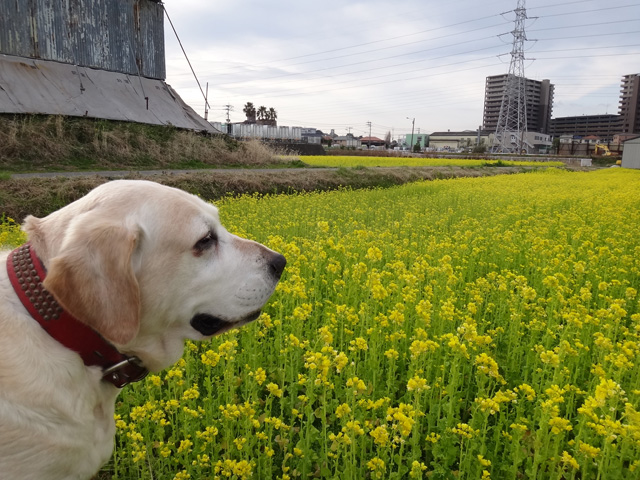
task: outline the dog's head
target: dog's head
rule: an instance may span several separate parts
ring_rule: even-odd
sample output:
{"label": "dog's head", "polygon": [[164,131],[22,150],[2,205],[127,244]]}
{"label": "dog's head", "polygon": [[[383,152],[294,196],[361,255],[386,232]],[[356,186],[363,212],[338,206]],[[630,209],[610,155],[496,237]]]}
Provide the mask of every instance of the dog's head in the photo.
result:
{"label": "dog's head", "polygon": [[126,354],[138,356],[149,370],[159,370],[175,362],[181,356],[184,339],[201,340],[257,319],[261,309],[273,292],[286,263],[285,257],[260,244],[231,234],[222,227],[216,207],[180,190],[145,181],[118,180],[104,184],[77,201],[42,219],[28,216],[24,227],[35,250],[48,270],[44,285],[64,308],[79,320],[86,323]]}

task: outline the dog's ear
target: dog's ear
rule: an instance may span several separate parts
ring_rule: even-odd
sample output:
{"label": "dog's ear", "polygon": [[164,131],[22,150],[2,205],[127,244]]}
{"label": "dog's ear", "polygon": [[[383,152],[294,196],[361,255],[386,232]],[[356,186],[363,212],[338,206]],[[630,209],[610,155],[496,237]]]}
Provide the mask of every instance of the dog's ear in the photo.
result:
{"label": "dog's ear", "polygon": [[117,344],[126,344],[136,336],[139,330],[140,300],[139,286],[132,267],[132,255],[136,245],[138,235],[122,225],[97,221],[92,225],[78,227],[55,257],[49,260],[48,272],[43,285],[52,294],[62,307],[79,320],[87,324],[108,340]]}
{"label": "dog's ear", "polygon": [[22,228],[28,235],[29,241],[41,258],[48,258],[49,254],[43,230],[41,226],[43,220],[30,215],[25,218]]}

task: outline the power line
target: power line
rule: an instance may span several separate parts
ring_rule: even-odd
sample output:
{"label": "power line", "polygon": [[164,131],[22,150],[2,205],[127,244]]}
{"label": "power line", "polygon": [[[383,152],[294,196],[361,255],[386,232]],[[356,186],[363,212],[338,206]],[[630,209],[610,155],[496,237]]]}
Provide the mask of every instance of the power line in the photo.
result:
{"label": "power line", "polygon": [[[314,94],[330,92],[332,88],[325,90],[317,90],[318,88],[329,87],[333,87],[350,83],[358,82],[358,86],[371,86],[415,79],[425,78],[432,75],[404,78],[396,80],[366,84],[361,84],[362,81],[373,80],[392,76],[403,75],[425,71],[483,60],[491,59],[495,57],[481,57],[442,65],[430,66],[423,68],[393,73],[373,76],[364,78],[359,78],[304,87],[302,88],[311,88],[315,89]],[[599,49],[619,48],[636,45],[614,45],[616,46],[594,47],[584,47],[573,49],[540,50],[536,53],[548,53],[572,51],[581,51]],[[264,92],[259,95],[266,96],[272,96],[276,98],[285,96],[308,95],[309,91],[302,91],[291,93],[282,93],[278,92]],[[484,49],[480,49],[434,57],[429,58],[421,61],[431,61],[454,56],[467,54],[488,49],[494,47],[489,47]],[[612,53],[605,56],[622,56],[633,55],[636,53]],[[361,71],[335,75],[339,76],[365,72],[380,69],[362,70]],[[545,57],[545,59],[566,58],[573,58],[571,57]],[[459,72],[444,72],[436,75]],[[251,96],[256,96],[260,94],[252,92]],[[593,54],[594,58],[602,55]],[[349,86],[339,88],[354,88]],[[419,63],[420,62],[409,62],[411,63]]]}
{"label": "power line", "polygon": [[[448,58],[455,56],[464,55],[497,48],[502,45],[492,45],[492,46],[461,52],[448,54],[436,57],[423,58],[419,60],[384,66],[381,66],[374,68],[343,73],[332,75],[332,78],[369,72],[409,65]],[[423,69],[403,71],[395,73],[380,75],[376,75],[370,78],[382,78],[387,76],[400,75],[404,75],[408,73],[413,73],[417,71],[423,71]],[[347,80],[343,82],[332,82],[331,84],[349,83],[356,80]],[[297,80],[290,80],[292,81],[279,82],[279,85],[286,83],[290,83]],[[356,81],[368,80],[369,78],[360,78]],[[221,84],[224,85],[238,85],[235,83]],[[435,67],[427,67],[431,69]],[[319,86],[325,85],[324,83]]]}
{"label": "power line", "polygon": [[627,56],[633,56],[640,55],[640,50],[635,52],[631,52],[610,54],[598,54],[574,56],[569,56],[547,57],[537,57],[536,60],[549,60],[570,59],[585,58],[600,57],[604,57]]}
{"label": "power line", "polygon": [[528,10],[545,9],[557,7],[561,7],[569,5],[578,4],[584,4],[586,0],[575,0],[575,1],[558,4],[551,4],[543,5],[536,7],[532,7]]}
{"label": "power line", "polygon": [[[497,56],[490,56],[486,57],[482,57],[439,65],[433,65],[422,68],[394,73],[373,76],[364,78],[360,77],[348,80],[341,81],[309,86],[304,88],[310,88],[314,89],[313,94],[331,92],[334,88],[322,90],[318,90],[319,88],[340,86],[341,89],[370,86],[399,82],[426,78],[431,76],[452,73],[490,66],[486,64],[479,67],[473,67],[468,69],[441,73],[429,75],[422,75],[410,77],[404,77],[400,79],[364,84],[360,82],[370,80],[374,80],[391,76],[404,75],[437,69],[485,60],[495,60]],[[284,96],[307,95],[311,92],[305,91],[299,91],[295,93],[281,94],[278,92],[263,92],[260,94],[254,93],[249,96],[256,96],[258,95],[280,97]],[[440,57],[431,58],[428,60],[437,60],[467,53],[473,53],[471,52],[463,52],[459,54],[444,55]],[[343,85],[356,82],[358,85],[351,86]]]}
{"label": "power line", "polygon": [[558,27],[553,27],[533,29],[528,30],[531,32],[535,32],[553,30],[565,30],[571,28],[577,28],[597,26],[609,25],[623,23],[635,22],[640,21],[640,18],[636,18],[634,19],[630,19],[610,21],[606,22],[604,21],[593,23],[588,24],[572,25],[565,25]]}
{"label": "power line", "polygon": [[178,42],[188,64],[197,83],[199,88],[202,95],[205,100],[205,104],[209,105],[208,104],[207,96],[203,91],[201,85],[188,57],[180,39],[174,26],[171,20],[164,4],[161,4],[165,14],[169,22]]}
{"label": "power line", "polygon": [[[370,53],[375,53],[384,50],[398,48],[419,43],[431,42],[435,40],[438,40],[454,36],[467,35],[470,33],[497,27],[504,25],[509,22],[501,22],[501,23],[455,33],[439,36],[417,41],[410,42],[369,50],[338,56],[320,59],[307,62],[303,62],[286,65],[279,68],[295,66],[309,63],[324,62],[328,60],[333,60],[355,56],[359,56]],[[393,58],[397,56],[403,56],[422,52],[418,51],[416,52],[411,52],[385,58]],[[466,41],[464,42],[460,42],[459,44],[468,43],[472,41]],[[481,40],[488,38],[493,38],[493,36],[480,39]],[[433,48],[425,50],[426,51],[434,50]],[[434,47],[438,49],[442,47]],[[458,45],[458,44],[453,44],[453,46]],[[377,61],[377,59],[372,60],[373,61]]]}
{"label": "power line", "polygon": [[[418,63],[440,59],[444,57],[432,57],[425,59],[418,60],[411,62],[406,62],[398,64],[383,66],[373,69],[368,69],[351,72],[342,73],[333,75],[333,77],[352,75],[373,71]],[[416,69],[412,70],[383,75],[378,75],[364,79],[364,81],[378,78],[382,78],[386,76],[404,75],[425,70],[423,69]],[[342,82],[332,82],[328,84],[321,84],[314,87],[315,88],[352,82],[356,80],[349,80]],[[476,52],[484,49],[478,49],[465,52],[461,52],[454,54],[446,55],[446,57],[457,55],[462,55]],[[338,68],[342,68],[353,65],[342,65],[335,67],[328,67],[324,69],[319,69],[324,71]],[[626,46],[624,45],[618,45],[609,47],[596,47],[594,48],[618,48]],[[567,51],[567,49],[561,49],[559,50],[545,50],[541,52]],[[298,74],[291,75],[303,75],[315,72],[315,71],[309,72],[302,72]],[[590,50],[595,47],[582,47],[582,50]],[[469,42],[460,42],[451,46],[463,44]],[[291,82],[279,82],[279,85],[286,83]],[[225,84],[228,85],[235,85],[238,83]],[[271,95],[268,93],[262,93],[262,95]],[[369,63],[369,61],[365,61],[360,63]],[[431,50],[437,50],[438,48],[428,49]],[[363,81],[360,77],[357,81]],[[288,95],[296,95],[296,93],[292,93]],[[591,37],[599,36],[596,34]],[[490,46],[485,49],[490,49]],[[385,57],[388,58],[395,58],[393,57]],[[261,79],[263,82],[265,79]],[[257,95],[255,93],[251,95]],[[440,68],[441,66],[435,67]]]}
{"label": "power line", "polygon": [[[428,52],[470,43],[476,43],[484,40],[495,39],[494,35],[477,39],[468,40],[461,42],[405,53],[384,57],[380,57],[369,60],[365,60],[341,65],[306,71],[284,74],[260,79],[260,81],[276,79],[291,76],[295,76],[348,67],[370,63],[377,63],[386,60]],[[423,59],[399,64],[375,67],[375,70],[416,63],[428,60],[433,60],[434,58]],[[348,72],[331,76],[345,75],[364,72],[373,70],[373,69],[352,72]],[[471,50],[470,52],[474,52],[479,50]],[[232,82],[233,85],[239,82]],[[388,48],[396,48],[394,47],[385,47]],[[470,53],[468,52],[461,52],[464,53]]]}
{"label": "power line", "polygon": [[625,32],[618,32],[604,33],[584,35],[573,36],[561,37],[552,37],[540,39],[537,39],[538,42],[541,42],[555,40],[563,40],[572,39],[587,38],[591,38],[607,36],[612,36],[632,34],[637,35],[639,31],[627,31]]}
{"label": "power line", "polygon": [[589,10],[580,10],[569,12],[554,14],[543,15],[538,18],[545,18],[570,15],[574,16],[580,14],[592,13],[596,12],[607,11],[615,10],[640,6],[640,4],[630,4],[632,5],[616,6],[608,6],[604,8],[593,9]]}
{"label": "power line", "polygon": [[[282,78],[284,77],[301,75],[340,68],[343,68],[361,64],[370,63],[406,56],[415,55],[426,52],[460,45],[468,43],[473,43],[494,38],[495,35],[485,37],[432,48],[393,55],[385,57],[377,57],[373,59],[339,65],[312,70],[299,72],[290,72],[268,77],[262,77],[260,81]],[[510,22],[503,22],[503,23],[455,33],[413,42],[411,42],[359,52],[334,57],[326,58],[282,66],[277,68],[286,68],[311,63],[333,61],[338,59],[356,56],[361,56],[370,53],[375,53],[384,50],[393,49],[415,44],[429,42],[453,36],[465,35],[477,31],[501,26]],[[227,73],[216,75],[213,78],[230,75]],[[236,83],[242,82],[227,82],[223,84]]]}
{"label": "power line", "polygon": [[630,44],[626,45],[622,45],[602,46],[595,46],[574,48],[570,48],[551,50],[538,50],[533,53],[548,53],[563,52],[578,51],[582,51],[589,50],[590,51],[602,49],[610,49],[615,48],[615,49],[631,47],[636,47],[640,46],[640,44]]}
{"label": "power line", "polygon": [[[452,24],[402,35],[371,41],[323,51],[296,56],[278,60],[274,60],[246,66],[251,66],[255,67],[273,64],[285,61],[292,60],[325,54],[326,53],[332,53],[374,44],[376,44],[398,39],[432,32],[448,28],[450,28],[491,18],[501,16],[497,14],[491,15],[471,20],[459,22]],[[321,59],[320,61],[324,61],[327,59]],[[287,66],[287,65],[279,67],[282,68]]]}

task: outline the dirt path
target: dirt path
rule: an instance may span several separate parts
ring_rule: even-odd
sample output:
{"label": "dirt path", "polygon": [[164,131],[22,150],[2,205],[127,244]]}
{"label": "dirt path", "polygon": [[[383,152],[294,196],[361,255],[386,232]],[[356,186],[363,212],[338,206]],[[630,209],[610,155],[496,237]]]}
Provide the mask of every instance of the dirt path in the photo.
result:
{"label": "dirt path", "polygon": [[174,175],[199,173],[206,174],[236,174],[240,175],[255,172],[261,173],[270,172],[300,172],[312,170],[315,171],[334,171],[338,168],[328,167],[322,167],[318,168],[284,168],[280,169],[274,168],[266,168],[248,169],[242,168],[232,169],[228,168],[224,169],[174,170],[120,170],[61,172],[47,172],[19,173],[11,174],[10,178],[16,179],[25,178],[43,178],[64,177],[68,178],[97,176],[109,178],[121,178],[133,176],[148,177],[163,175]]}

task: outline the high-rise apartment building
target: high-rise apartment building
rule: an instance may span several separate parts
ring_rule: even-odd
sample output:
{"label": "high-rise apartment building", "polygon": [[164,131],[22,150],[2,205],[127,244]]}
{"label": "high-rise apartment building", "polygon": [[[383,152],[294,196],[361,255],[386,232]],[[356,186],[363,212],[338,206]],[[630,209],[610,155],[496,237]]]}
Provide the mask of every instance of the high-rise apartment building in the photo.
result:
{"label": "high-rise apartment building", "polygon": [[[554,85],[548,80],[539,81],[525,78],[526,92],[527,131],[536,132],[548,134],[553,104]],[[508,74],[486,77],[483,123],[483,130],[495,131],[497,126],[503,96],[506,89]]]}
{"label": "high-rise apartment building", "polygon": [[640,74],[629,74],[622,78],[620,99],[619,108],[619,113],[621,117],[621,133],[640,133]]}
{"label": "high-rise apartment building", "polygon": [[578,137],[595,136],[604,141],[612,141],[614,136],[620,133],[621,118],[620,115],[608,114],[603,114],[599,115],[587,115],[564,117],[559,117],[551,119],[549,133],[554,137],[559,137],[563,135],[580,136]]}

